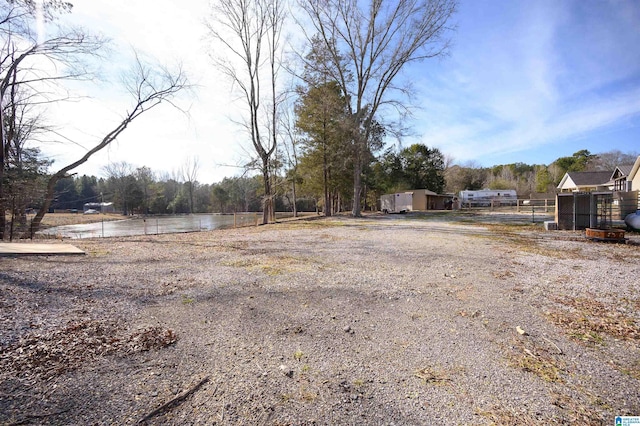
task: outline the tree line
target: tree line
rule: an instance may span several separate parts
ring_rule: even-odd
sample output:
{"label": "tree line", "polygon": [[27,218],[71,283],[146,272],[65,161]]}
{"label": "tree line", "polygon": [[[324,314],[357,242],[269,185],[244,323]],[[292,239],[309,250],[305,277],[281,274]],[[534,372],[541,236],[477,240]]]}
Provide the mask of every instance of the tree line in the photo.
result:
{"label": "tree line", "polygon": [[482,167],[472,162],[464,165],[453,165],[445,170],[446,191],[450,193],[456,193],[462,190],[495,189],[515,189],[520,197],[528,197],[532,194],[547,194],[548,197],[552,197],[558,185],[566,172],[600,171],[608,171],[613,172],[617,166],[634,164],[639,154],[633,151],[627,153],[616,150],[593,154],[588,150],[582,149],[569,156],[559,157],[548,165],[517,163],[487,167]]}
{"label": "tree line", "polygon": [[[187,160],[186,165],[170,174],[154,172],[147,167],[138,167],[122,162],[108,165],[103,169],[106,177],[78,176],[59,179],[51,208],[64,211],[73,210],[82,211],[85,203],[112,202],[116,210],[126,215],[255,212],[262,211],[263,188],[259,174],[249,177],[228,177],[217,183],[203,184],[197,181],[197,164]],[[380,195],[414,189],[428,189],[438,193],[454,194],[466,189],[515,189],[521,197],[528,197],[534,193],[551,196],[566,171],[612,171],[616,166],[633,163],[639,154],[616,151],[594,154],[586,150],[579,151],[568,157],[560,157],[548,165],[517,163],[487,167],[447,165],[445,156],[436,148],[431,149],[421,143],[398,150],[389,149],[374,158],[367,168],[364,181],[369,195],[365,199],[364,208],[374,210]],[[325,163],[313,160],[317,152],[302,153],[300,159],[297,203],[294,207],[290,169],[283,170],[274,181],[276,211],[321,211],[325,196],[325,175],[317,170]],[[332,173],[328,185],[332,209],[338,209],[341,198],[350,196],[350,186],[348,176],[339,177]]]}
{"label": "tree line", "polygon": [[134,168],[126,163],[117,163],[118,171],[125,173],[112,174],[105,178],[85,175],[64,178],[58,181],[51,209],[61,211],[83,211],[86,203],[112,203],[116,211],[124,215],[215,213],[259,211],[261,204],[261,184],[259,176],[225,178],[222,182],[214,184],[203,184],[186,181],[179,174],[155,173],[147,167]]}

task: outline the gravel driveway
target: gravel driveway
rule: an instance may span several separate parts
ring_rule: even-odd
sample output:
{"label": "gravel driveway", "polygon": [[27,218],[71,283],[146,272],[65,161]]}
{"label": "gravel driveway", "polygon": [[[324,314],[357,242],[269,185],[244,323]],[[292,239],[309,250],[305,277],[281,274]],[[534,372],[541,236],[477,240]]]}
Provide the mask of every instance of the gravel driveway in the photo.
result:
{"label": "gravel driveway", "polygon": [[89,254],[84,257],[0,258],[0,424],[188,424],[372,424],[376,425],[471,424],[612,424],[615,415],[640,415],[640,247],[635,236],[628,245],[592,243],[573,232],[543,232],[540,227],[419,220],[397,217],[337,218],[188,234],[73,241]]}

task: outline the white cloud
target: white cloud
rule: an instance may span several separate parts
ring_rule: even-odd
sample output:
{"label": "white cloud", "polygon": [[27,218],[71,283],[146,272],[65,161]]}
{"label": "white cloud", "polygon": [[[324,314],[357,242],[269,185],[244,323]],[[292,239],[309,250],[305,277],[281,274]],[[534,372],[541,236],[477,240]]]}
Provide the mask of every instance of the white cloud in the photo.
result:
{"label": "white cloud", "polygon": [[[497,19],[498,3],[474,5],[476,14],[482,11],[484,19],[479,20],[468,10],[461,20],[459,32],[464,35],[454,49],[451,59],[440,66],[423,85],[426,96],[418,124],[424,143],[435,145],[461,162],[485,158],[490,159],[499,154],[512,153],[513,162],[527,160],[517,157],[517,153],[552,146],[562,155],[561,145],[619,125],[628,126],[629,120],[640,118],[640,56],[636,47],[640,31],[620,13],[599,14],[599,5],[592,2],[533,2],[519,8],[500,9],[503,14]],[[589,37],[579,37],[585,27],[593,28],[595,34]],[[602,151],[616,147],[604,142]],[[618,84],[624,78],[632,80],[625,85]],[[633,53],[616,56],[622,49]]]}

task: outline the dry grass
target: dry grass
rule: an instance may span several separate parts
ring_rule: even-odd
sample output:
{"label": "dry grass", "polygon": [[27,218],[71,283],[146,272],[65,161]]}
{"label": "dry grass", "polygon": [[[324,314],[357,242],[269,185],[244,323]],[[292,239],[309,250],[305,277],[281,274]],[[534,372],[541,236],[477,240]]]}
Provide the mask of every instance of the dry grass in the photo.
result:
{"label": "dry grass", "polygon": [[508,270],[504,270],[502,271],[494,271],[493,274],[494,277],[500,279],[504,280],[509,279],[515,277],[515,275],[512,271]]}
{"label": "dry grass", "polygon": [[498,425],[529,426],[545,424],[577,424],[590,426],[593,425],[602,425],[604,418],[600,409],[607,408],[605,403],[586,390],[583,389],[578,391],[577,395],[571,396],[565,393],[561,393],[554,391],[550,391],[550,403],[559,409],[558,413],[549,417],[540,418],[538,413],[535,415],[525,408],[517,409],[497,404],[485,409],[476,408],[476,413],[488,419],[491,425]]}
{"label": "dry grass", "polygon": [[637,244],[628,243],[630,244],[618,244],[612,245],[617,249],[614,251],[607,251],[602,254],[608,258],[608,259],[622,263],[626,263],[635,264],[640,260],[640,251],[638,248]]}
{"label": "dry grass", "polygon": [[123,329],[123,325],[115,321],[84,320],[86,321],[72,321],[62,328],[40,333],[30,333],[23,337],[19,341],[0,351],[0,369],[6,373],[10,372],[17,373],[24,377],[36,377],[47,379],[81,367],[90,360],[102,355],[117,354],[121,355],[161,348],[175,343],[177,338],[173,330],[152,327],[130,333]]}
{"label": "dry grass", "polygon": [[508,235],[518,235],[515,233],[524,231],[539,230],[539,224],[527,223],[510,223],[494,224],[491,223],[483,225],[490,230],[497,234]]}
{"label": "dry grass", "polygon": [[621,372],[638,380],[640,380],[640,361],[636,361],[634,362],[623,366],[619,365],[616,365],[616,368]]}
{"label": "dry grass", "polygon": [[120,214],[111,213],[103,214],[85,215],[81,213],[49,213],[44,216],[42,223],[42,227],[48,228],[51,227],[69,225],[92,223],[107,221],[122,220],[128,218]]}
{"label": "dry grass", "polygon": [[558,259],[584,259],[585,256],[584,251],[577,247],[570,249],[566,247],[558,248],[552,247],[545,245],[543,241],[527,236],[515,234],[512,234],[507,236],[503,236],[504,241],[520,251],[527,253]]}
{"label": "dry grass", "polygon": [[551,354],[547,348],[538,345],[530,338],[524,336],[520,338],[514,338],[511,351],[509,351],[507,356],[508,362],[511,366],[533,374],[548,382],[564,382],[560,374],[564,369],[564,363]]}
{"label": "dry grass", "polygon": [[244,268],[256,271],[260,271],[267,275],[274,276],[319,267],[317,263],[313,259],[305,257],[285,256],[275,256],[267,258],[258,257],[254,258],[244,258],[222,261],[220,265],[239,268]]}
{"label": "dry grass", "polygon": [[602,425],[604,420],[602,416],[598,414],[597,408],[601,408],[602,402],[596,399],[587,391],[582,390],[581,394],[592,400],[587,403],[580,398],[572,397],[565,394],[557,393],[552,393],[553,400],[552,404],[556,406],[565,412],[565,418],[563,419],[565,424],[576,424],[589,426],[594,425]]}
{"label": "dry grass", "polygon": [[426,366],[415,371],[414,376],[422,380],[424,384],[445,385],[452,383],[452,379],[450,378],[451,372],[429,366]]}
{"label": "dry grass", "polygon": [[603,419],[594,412],[593,406],[586,405],[577,400],[566,395],[558,394],[552,394],[553,399],[552,404],[561,409],[563,413],[560,417],[548,418],[540,418],[523,409],[508,408],[500,405],[495,405],[487,409],[482,409],[476,408],[477,414],[484,417],[488,420],[490,425],[503,426],[535,426],[545,424],[576,424],[588,426],[603,425]]}
{"label": "dry grass", "polygon": [[616,338],[627,340],[640,340],[640,328],[634,319],[617,310],[615,306],[608,306],[604,303],[595,299],[595,296],[587,297],[573,297],[565,296],[553,298],[556,302],[571,310],[560,310],[549,312],[548,316],[554,324],[558,325],[567,330],[569,335],[575,339],[589,343],[602,344],[603,340],[601,334],[606,334]]}
{"label": "dry grass", "polygon": [[496,405],[486,409],[482,409],[476,408],[476,413],[488,419],[490,425],[509,426],[536,426],[541,424],[541,420],[536,418],[529,413],[521,410],[510,409]]}

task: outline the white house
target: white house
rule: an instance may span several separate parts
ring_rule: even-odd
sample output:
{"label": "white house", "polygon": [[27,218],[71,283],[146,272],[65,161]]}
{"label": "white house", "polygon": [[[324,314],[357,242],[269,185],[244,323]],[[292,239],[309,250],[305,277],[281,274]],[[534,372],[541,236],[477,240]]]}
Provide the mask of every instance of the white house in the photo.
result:
{"label": "white house", "polygon": [[632,167],[627,176],[627,181],[630,182],[630,191],[640,191],[640,157],[639,155]]}
{"label": "white house", "polygon": [[599,171],[595,172],[568,172],[564,175],[557,188],[558,188],[559,192],[582,192],[605,191],[613,189],[610,182],[614,172],[612,171]]}
{"label": "white house", "polygon": [[628,177],[632,170],[634,164],[629,164],[627,165],[621,165],[617,167],[612,174],[611,179],[609,183],[613,188],[614,191],[622,191],[624,192],[631,191],[631,182]]}

